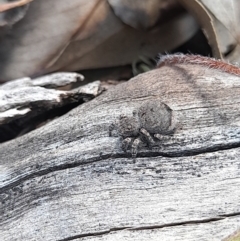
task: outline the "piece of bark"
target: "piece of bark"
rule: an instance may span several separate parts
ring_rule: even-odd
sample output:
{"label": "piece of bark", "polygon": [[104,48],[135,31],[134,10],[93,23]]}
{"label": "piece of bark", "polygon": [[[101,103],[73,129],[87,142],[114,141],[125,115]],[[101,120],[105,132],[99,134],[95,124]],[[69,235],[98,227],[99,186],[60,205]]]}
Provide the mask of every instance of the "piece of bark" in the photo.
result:
{"label": "piece of bark", "polygon": [[[151,240],[222,240],[238,228],[240,219],[239,210],[240,189],[239,191],[240,119],[239,112],[240,84],[239,77],[218,70],[190,64],[176,64],[171,66],[165,66],[138,76],[126,83],[118,85],[93,100],[78,107],[67,114],[30,133],[16,139],[0,145],[0,231],[2,240]],[[169,138],[164,138],[152,149],[147,146],[140,146],[136,158],[132,158],[130,150],[126,152],[122,149],[119,122],[123,115],[131,121],[143,106],[150,102],[163,103],[171,109],[175,127],[174,132]],[[116,133],[110,136],[111,125],[118,127]]]}
{"label": "piece of bark", "polygon": [[[8,140],[20,134],[24,130],[25,133],[34,128],[41,123],[46,121],[46,118],[49,118],[48,112],[53,110],[60,109],[61,107],[82,101],[87,101],[97,96],[102,90],[100,83],[100,81],[95,81],[91,83],[71,89],[71,85],[79,81],[83,81],[83,76],[76,73],[56,73],[34,79],[27,78],[19,79],[0,85],[0,142]],[[47,114],[47,116],[42,118],[37,118],[44,115]],[[29,129],[29,125],[33,126]],[[14,131],[10,129],[15,129]]]}
{"label": "piece of bark", "polygon": [[[49,87],[53,88],[63,86],[74,83],[79,80],[83,80],[83,76],[79,74],[73,73],[57,73],[59,74],[54,74],[32,80],[29,78],[25,78],[14,80],[5,84],[0,85],[0,125],[7,123],[17,118],[19,118],[19,114],[24,113],[24,114],[31,112],[33,115],[41,109],[49,110],[54,107],[64,105],[68,98],[76,96],[81,93],[81,89],[75,89],[71,91],[62,91],[54,89],[49,89]],[[22,110],[29,110],[26,113]],[[88,94],[87,92],[82,94]]]}

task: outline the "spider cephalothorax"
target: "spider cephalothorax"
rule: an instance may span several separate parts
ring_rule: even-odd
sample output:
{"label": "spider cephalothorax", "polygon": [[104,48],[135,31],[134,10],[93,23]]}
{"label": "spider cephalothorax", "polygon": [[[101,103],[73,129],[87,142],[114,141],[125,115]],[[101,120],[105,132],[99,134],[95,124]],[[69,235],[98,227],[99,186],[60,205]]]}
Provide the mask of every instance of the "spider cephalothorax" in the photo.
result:
{"label": "spider cephalothorax", "polygon": [[175,128],[172,122],[172,111],[170,107],[163,103],[158,100],[149,100],[142,104],[138,109],[133,111],[132,116],[121,115],[118,121],[114,126],[116,127],[118,133],[122,138],[122,148],[126,153],[128,149],[131,149],[132,156],[136,157],[138,150],[139,146],[143,145],[151,148],[156,145],[158,145],[159,140],[166,139],[164,138],[169,137],[175,132]]}

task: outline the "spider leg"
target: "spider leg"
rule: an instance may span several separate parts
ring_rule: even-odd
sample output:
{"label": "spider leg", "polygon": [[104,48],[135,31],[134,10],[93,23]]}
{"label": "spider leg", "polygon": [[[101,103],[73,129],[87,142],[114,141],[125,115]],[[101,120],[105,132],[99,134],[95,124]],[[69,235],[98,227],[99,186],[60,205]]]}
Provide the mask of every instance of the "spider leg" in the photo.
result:
{"label": "spider leg", "polygon": [[167,141],[172,139],[172,136],[159,134],[154,134],[154,137],[161,141]]}
{"label": "spider leg", "polygon": [[139,137],[135,139],[132,144],[132,148],[131,153],[132,151],[132,157],[135,158],[137,156],[138,148],[140,144],[141,142],[142,144],[141,138]]}
{"label": "spider leg", "polygon": [[131,144],[133,139],[130,137],[125,138],[122,142],[122,148],[124,151],[125,153],[129,148],[129,147]]}
{"label": "spider leg", "polygon": [[117,129],[117,127],[115,123],[112,123],[109,127],[109,135],[110,137],[114,136],[118,136],[116,135]]}
{"label": "spider leg", "polygon": [[152,147],[155,143],[154,139],[152,137],[148,131],[146,129],[142,128],[140,129],[140,133],[144,138],[147,142],[150,147]]}

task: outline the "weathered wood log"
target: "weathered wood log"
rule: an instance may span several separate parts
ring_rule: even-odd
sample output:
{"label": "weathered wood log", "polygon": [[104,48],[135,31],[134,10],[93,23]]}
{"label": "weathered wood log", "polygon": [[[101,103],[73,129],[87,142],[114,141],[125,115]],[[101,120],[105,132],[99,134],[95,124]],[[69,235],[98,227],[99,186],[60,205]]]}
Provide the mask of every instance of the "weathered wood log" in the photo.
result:
{"label": "weathered wood log", "polygon": [[239,187],[240,147],[240,77],[198,65],[177,64],[173,66],[165,66],[138,76],[126,83],[117,86],[91,101],[83,104],[70,112],[38,129],[16,139],[0,145],[0,226],[1,240],[177,240],[221,240],[239,227],[240,219],[240,191]]}

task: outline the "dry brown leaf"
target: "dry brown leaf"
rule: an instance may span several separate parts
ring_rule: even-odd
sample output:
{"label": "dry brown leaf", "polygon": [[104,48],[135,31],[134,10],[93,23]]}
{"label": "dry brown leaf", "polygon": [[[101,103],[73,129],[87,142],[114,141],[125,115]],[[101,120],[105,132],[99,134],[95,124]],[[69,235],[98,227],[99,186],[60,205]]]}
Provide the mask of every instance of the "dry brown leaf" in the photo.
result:
{"label": "dry brown leaf", "polygon": [[5,80],[29,76],[38,75],[50,72],[68,70],[68,71],[125,65],[131,63],[140,56],[154,57],[157,52],[168,51],[178,46],[193,36],[197,30],[198,26],[193,18],[186,13],[182,13],[165,23],[150,31],[140,31],[127,26],[116,16],[107,0],[73,0],[69,1],[61,0],[39,0],[32,2],[26,15],[18,25],[14,25],[10,34],[0,41],[0,67],[1,65],[0,79]]}
{"label": "dry brown leaf", "polygon": [[199,0],[194,0],[190,1],[186,0],[178,0],[182,3],[195,15],[201,24],[206,35],[213,50],[214,56],[218,58],[222,57],[232,62],[240,61],[240,30],[239,26],[240,16],[240,4],[239,0],[223,0],[219,1]]}
{"label": "dry brown leaf", "polygon": [[34,0],[18,0],[20,1],[6,3],[2,4],[0,4],[0,13],[14,8],[19,7],[20,7],[29,3]]}
{"label": "dry brown leaf", "polygon": [[240,4],[239,0],[222,0],[217,2],[217,4],[216,5],[216,1],[202,0],[198,0],[203,3],[206,8],[213,14],[215,18],[219,20],[233,35],[235,37],[238,39],[240,38],[240,31],[239,27],[240,15]]}
{"label": "dry brown leaf", "polygon": [[192,1],[186,0],[179,0],[179,2],[185,6],[198,20],[203,28],[203,30],[208,40],[210,46],[211,46],[213,53],[216,58],[222,58],[222,55],[220,50],[216,32],[212,21],[212,17],[202,3],[197,0],[190,0]]}
{"label": "dry brown leaf", "polygon": [[152,27],[167,10],[175,8],[178,4],[176,0],[150,0],[146,1],[138,0],[108,0],[109,3],[113,9],[115,14],[125,23],[137,29],[146,29]]}
{"label": "dry brown leaf", "polygon": [[33,1],[34,0],[22,0],[14,2],[6,2],[6,0],[0,0],[0,34],[2,38],[5,34],[6,34],[8,29],[24,17],[28,9],[29,3]]}
{"label": "dry brown leaf", "polygon": [[239,26],[240,18],[240,4],[239,0],[222,0],[217,3],[213,1],[201,0],[201,1],[210,12],[213,16],[216,30],[222,52],[222,53],[226,55],[226,59],[232,62],[240,62],[240,30]]}

